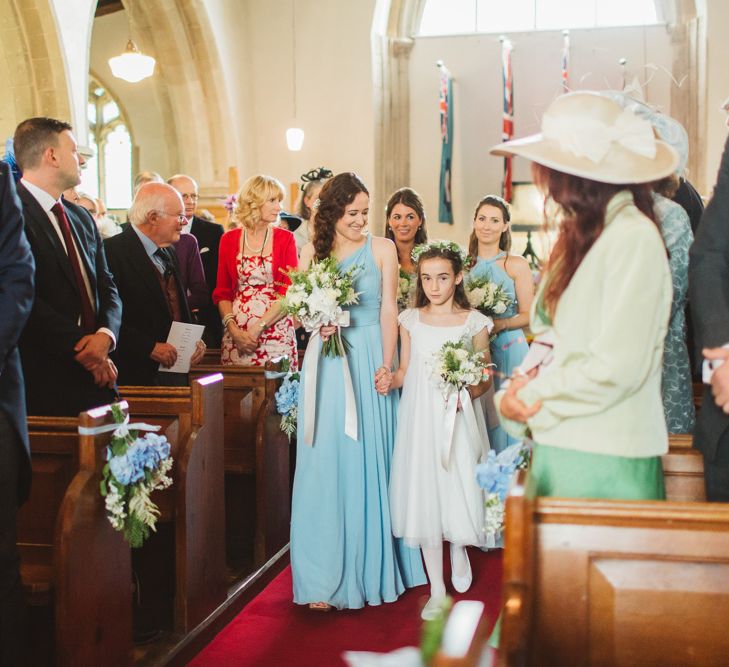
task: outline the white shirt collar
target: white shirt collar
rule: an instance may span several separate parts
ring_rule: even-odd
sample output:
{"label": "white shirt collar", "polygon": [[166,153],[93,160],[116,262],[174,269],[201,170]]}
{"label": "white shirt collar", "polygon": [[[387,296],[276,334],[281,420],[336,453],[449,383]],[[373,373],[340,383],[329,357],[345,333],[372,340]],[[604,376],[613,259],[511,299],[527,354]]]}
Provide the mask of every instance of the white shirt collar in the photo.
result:
{"label": "white shirt collar", "polygon": [[26,188],[38,202],[46,213],[49,213],[54,205],[60,201],[55,199],[47,192],[38,186],[28,181],[24,177],[20,180]]}

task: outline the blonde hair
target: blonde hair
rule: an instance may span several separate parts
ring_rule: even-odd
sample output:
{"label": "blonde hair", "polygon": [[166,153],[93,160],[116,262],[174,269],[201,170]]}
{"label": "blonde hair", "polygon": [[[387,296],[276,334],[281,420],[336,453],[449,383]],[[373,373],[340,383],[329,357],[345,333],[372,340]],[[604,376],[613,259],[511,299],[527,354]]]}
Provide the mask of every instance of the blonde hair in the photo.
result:
{"label": "blonde hair", "polygon": [[286,192],[282,183],[277,179],[271,176],[260,174],[251,177],[244,182],[238,193],[236,203],[231,213],[231,220],[238,226],[252,227],[261,220],[260,207],[272,196],[277,194],[279,202],[285,198]]}

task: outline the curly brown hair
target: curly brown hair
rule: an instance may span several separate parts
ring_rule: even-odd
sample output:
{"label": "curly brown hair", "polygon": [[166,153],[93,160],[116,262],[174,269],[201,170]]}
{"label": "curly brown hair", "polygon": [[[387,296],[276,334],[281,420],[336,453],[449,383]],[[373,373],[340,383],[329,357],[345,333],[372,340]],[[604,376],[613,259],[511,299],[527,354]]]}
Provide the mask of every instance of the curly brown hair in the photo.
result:
{"label": "curly brown hair", "polygon": [[354,172],[344,172],[333,177],[325,183],[319,195],[319,203],[314,220],[314,237],[313,242],[316,260],[323,260],[331,254],[334,242],[336,224],[344,215],[346,207],[350,204],[361,191],[369,196],[369,192],[360,178]]}
{"label": "curly brown hair", "polygon": [[[504,199],[496,195],[487,195],[480,200],[475,209],[473,219],[475,221],[481,208],[486,205],[493,206],[500,209],[502,213],[504,222],[510,223],[510,211],[509,206]],[[469,238],[468,253],[474,265],[478,260],[478,240],[474,229],[473,228]],[[499,241],[499,249],[508,253],[511,247],[511,232],[509,227],[501,235]]]}
{"label": "curly brown hair", "polygon": [[[438,258],[444,259],[450,262],[455,277],[464,271],[464,267],[461,259],[461,255],[444,247],[430,247],[418,256],[417,267],[417,279],[415,299],[415,308],[422,308],[426,306],[430,303],[426,295],[422,286],[421,273],[421,268],[424,262],[429,259]],[[455,286],[454,301],[461,309],[468,310],[472,309],[465,292],[464,280]]]}

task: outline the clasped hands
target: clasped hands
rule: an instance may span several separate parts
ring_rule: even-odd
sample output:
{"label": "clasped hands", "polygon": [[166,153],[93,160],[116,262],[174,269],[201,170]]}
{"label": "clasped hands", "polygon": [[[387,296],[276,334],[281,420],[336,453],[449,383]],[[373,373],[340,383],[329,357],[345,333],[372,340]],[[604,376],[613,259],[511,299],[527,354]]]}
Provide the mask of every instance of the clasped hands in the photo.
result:
{"label": "clasped hands", "polygon": [[[178,354],[176,349],[172,344],[157,342],[149,356],[154,361],[161,364],[164,368],[170,368],[176,363]],[[206,351],[206,344],[201,340],[196,341],[196,349],[192,356],[190,361],[191,365],[195,365],[201,361]]]}
{"label": "clasped hands", "polygon": [[535,415],[541,409],[541,401],[536,401],[533,405],[528,406],[517,396],[517,392],[525,386],[526,386],[533,376],[534,375],[519,375],[513,376],[500,402],[499,410],[504,417],[512,421],[520,423],[526,423],[528,419]]}
{"label": "clasped hands", "polygon": [[92,374],[95,384],[100,387],[114,388],[118,373],[116,367],[108,355],[112,342],[110,337],[101,331],[96,333],[85,335],[78,341],[74,347],[75,354],[74,359]]}

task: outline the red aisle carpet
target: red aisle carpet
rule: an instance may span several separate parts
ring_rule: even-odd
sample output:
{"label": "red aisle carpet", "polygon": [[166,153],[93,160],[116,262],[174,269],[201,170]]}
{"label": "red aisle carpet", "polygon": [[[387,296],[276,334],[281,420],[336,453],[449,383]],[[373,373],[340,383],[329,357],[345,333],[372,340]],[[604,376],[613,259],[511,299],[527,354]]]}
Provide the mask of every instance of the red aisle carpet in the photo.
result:
{"label": "red aisle carpet", "polygon": [[[195,667],[212,666],[260,667],[313,666],[341,666],[345,664],[341,657],[344,650],[389,651],[405,646],[418,646],[421,625],[419,610],[427,599],[429,586],[422,586],[409,590],[394,603],[357,610],[318,612],[292,603],[291,568],[287,568],[228,625],[214,639],[190,664]],[[495,619],[498,613],[501,595],[501,551],[485,553],[471,547],[469,551],[475,581],[470,590],[456,599],[478,599],[485,602],[488,618]]]}

